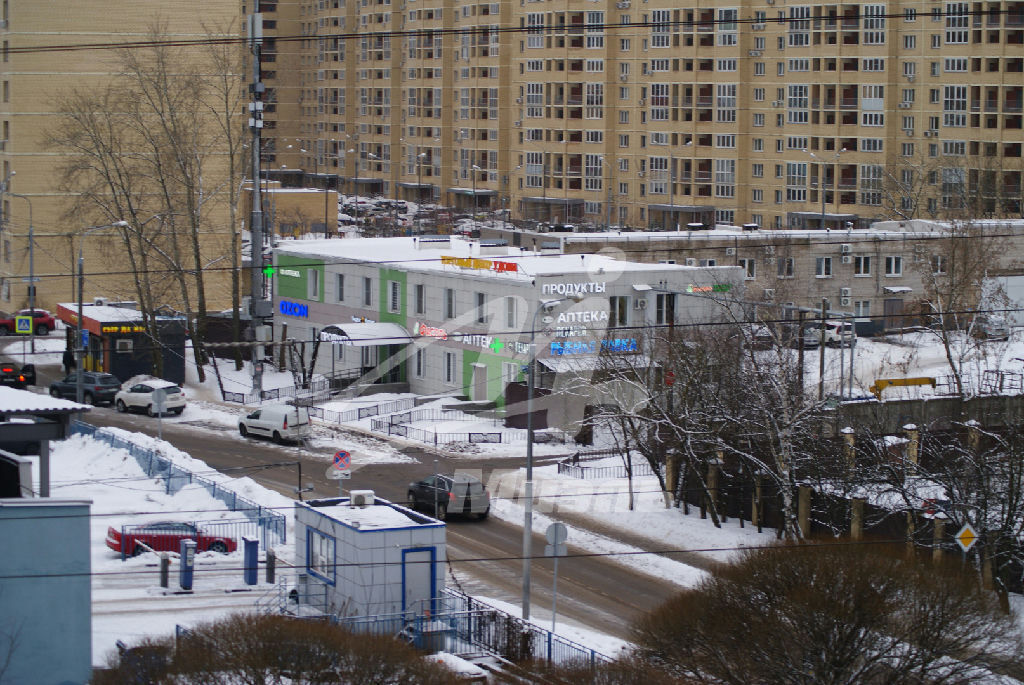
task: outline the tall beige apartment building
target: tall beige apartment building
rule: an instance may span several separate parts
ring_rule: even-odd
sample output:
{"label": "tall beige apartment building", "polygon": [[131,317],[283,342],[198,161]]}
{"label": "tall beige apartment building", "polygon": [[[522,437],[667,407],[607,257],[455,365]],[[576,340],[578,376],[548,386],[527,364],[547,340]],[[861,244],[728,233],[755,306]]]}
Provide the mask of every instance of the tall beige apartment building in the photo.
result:
{"label": "tall beige apartment building", "polygon": [[268,166],[318,174],[320,182],[345,192],[437,201],[464,209],[509,209],[513,219],[672,229],[693,222],[756,223],[765,228],[858,228],[878,218],[1020,217],[1024,94],[1024,1],[964,2],[814,3],[768,0],[689,7],[663,0],[482,2],[441,0],[264,0],[260,5],[269,36],[265,73],[271,107],[267,115]]}
{"label": "tall beige apartment building", "polygon": [[[99,230],[87,235],[88,227],[124,217],[68,216],[73,196],[60,190],[60,170],[69,160],[68,150],[48,144],[47,137],[59,123],[58,101],[73,89],[98,90],[110,84],[120,70],[115,45],[150,40],[150,30],[158,24],[166,28],[166,41],[200,41],[220,27],[234,27],[237,36],[242,30],[243,5],[237,0],[212,0],[202,3],[161,3],[145,0],[83,0],[52,2],[33,0],[3,0],[0,21],[0,181],[6,181],[0,227],[0,309],[9,311],[28,305],[30,216],[34,242],[34,275],[37,280],[37,306],[53,309],[56,302],[74,301],[72,270],[80,242],[83,246],[86,301],[100,295],[121,299],[135,299],[130,275],[132,268],[112,230]],[[226,307],[230,301],[226,284],[228,260],[222,258],[230,243],[226,239],[232,230],[225,218],[211,219],[211,228],[202,235],[204,256],[219,262],[210,272],[210,306]],[[106,48],[70,51],[54,47],[104,43]],[[178,55],[194,54],[199,46],[185,46]],[[168,299],[157,303],[178,307],[169,288]],[[125,150],[125,154],[139,154],[139,150]],[[239,129],[245,124],[239,111]]]}

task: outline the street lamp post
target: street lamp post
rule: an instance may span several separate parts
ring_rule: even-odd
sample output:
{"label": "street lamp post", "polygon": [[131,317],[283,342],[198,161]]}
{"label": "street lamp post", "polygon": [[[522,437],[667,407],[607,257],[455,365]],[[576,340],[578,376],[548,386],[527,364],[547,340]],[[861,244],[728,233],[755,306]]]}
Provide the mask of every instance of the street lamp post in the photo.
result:
{"label": "street lamp post", "polygon": [[473,212],[474,225],[475,227],[476,217],[478,211],[477,192],[477,174],[480,170],[479,166],[475,164],[471,166],[472,182],[473,206]]}
{"label": "street lamp post", "polygon": [[84,274],[83,269],[84,264],[83,253],[83,245],[85,236],[96,231],[113,227],[128,227],[129,223],[123,220],[104,225],[89,227],[82,231],[80,235],[77,265],[78,296],[77,302],[76,339],[76,402],[83,403],[83,378],[84,342],[82,338]]}
{"label": "street lamp post", "polygon": [[[826,201],[825,192],[825,172],[826,174],[825,162],[818,157],[814,152],[805,150],[811,157],[819,161],[820,168],[819,175],[819,193],[821,202],[820,221],[820,229],[825,230]],[[833,155],[837,164],[841,154],[845,152],[846,148],[844,147]],[[834,183],[837,192],[838,179],[836,176]]]}
{"label": "street lamp post", "polygon": [[423,195],[422,190],[422,167],[423,159],[428,156],[426,152],[421,152],[416,155],[417,171],[417,181],[416,224],[417,234],[421,232],[421,217],[420,203],[421,205]]}
{"label": "street lamp post", "polygon": [[534,370],[536,358],[535,340],[538,314],[542,312],[549,313],[554,310],[555,305],[565,301],[580,302],[583,298],[580,294],[568,297],[545,301],[538,306],[533,315],[530,329],[529,360],[527,370],[527,433],[526,466],[523,548],[522,618],[527,621],[530,616],[530,595],[532,543],[533,466],[533,444],[534,440],[533,419]]}
{"label": "street lamp post", "polygon": [[34,354],[35,350],[34,343],[36,326],[35,315],[35,297],[36,289],[34,273],[34,234],[33,213],[32,204],[30,198],[24,195],[16,193],[9,193],[11,196],[20,198],[24,200],[28,203],[29,213],[29,285],[28,289],[29,301],[29,308],[32,319],[30,326],[30,352]]}

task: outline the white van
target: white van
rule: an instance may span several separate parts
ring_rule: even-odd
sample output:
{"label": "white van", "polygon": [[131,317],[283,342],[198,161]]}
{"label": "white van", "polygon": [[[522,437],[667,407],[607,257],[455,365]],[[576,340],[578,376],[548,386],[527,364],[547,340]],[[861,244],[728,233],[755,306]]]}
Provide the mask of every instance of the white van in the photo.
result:
{"label": "white van", "polygon": [[309,436],[310,424],[308,409],[285,404],[270,404],[262,407],[240,419],[238,426],[239,432],[243,437],[250,435],[268,437],[279,443],[286,440],[297,442]]}

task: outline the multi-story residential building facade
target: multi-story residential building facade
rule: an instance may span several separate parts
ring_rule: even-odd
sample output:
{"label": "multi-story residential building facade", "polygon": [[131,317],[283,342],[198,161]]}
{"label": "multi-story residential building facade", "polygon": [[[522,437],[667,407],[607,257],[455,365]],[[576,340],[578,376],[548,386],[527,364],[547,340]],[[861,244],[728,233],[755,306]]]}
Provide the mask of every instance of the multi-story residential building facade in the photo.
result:
{"label": "multi-story residential building facade", "polygon": [[668,229],[713,215],[716,222],[779,228],[861,227],[875,218],[932,218],[967,209],[975,216],[1019,216],[1021,204],[1024,2],[802,3],[762,0],[712,8],[687,7],[655,0],[588,3],[585,7],[566,0],[517,3],[440,2],[436,0],[311,0],[294,6],[276,5],[277,31],[308,36],[297,49],[300,89],[283,87],[293,74],[275,73],[279,101],[298,100],[297,121],[276,120],[281,135],[301,135],[316,154],[286,164],[327,169],[352,191],[413,199],[435,198],[461,208],[511,209],[512,217]]}
{"label": "multi-story residential building facade", "polygon": [[[243,33],[242,6],[233,0],[214,0],[201,6],[111,0],[45,4],[31,0],[5,0],[0,9],[0,222],[0,309],[11,310],[27,306],[30,270],[36,280],[36,305],[53,310],[57,302],[73,301],[77,294],[73,275],[80,245],[84,255],[85,299],[102,294],[117,299],[138,299],[131,279],[125,276],[135,268],[114,228],[85,235],[89,228],[132,218],[126,214],[75,211],[73,202],[86,187],[65,187],[62,172],[79,150],[53,142],[66,128],[74,92],[95,97],[123,77],[121,44],[135,44],[134,54],[143,62],[152,56],[146,47],[151,37],[164,31],[181,45],[169,49],[168,58],[176,65],[192,65],[204,58],[207,38],[236,37]],[[194,151],[206,157],[203,211],[210,222],[198,236],[202,246],[202,264],[218,260],[217,266],[206,271],[210,307],[226,307],[230,302],[228,283],[232,228],[227,218],[226,184],[220,181],[225,150],[209,148]],[[162,219],[157,210],[141,214],[146,226],[132,226],[133,230],[153,232]],[[176,292],[163,290],[154,304],[166,303],[181,308]],[[129,146],[121,151],[123,162],[146,155],[143,147]],[[181,135],[193,135],[202,145],[210,131],[191,131],[184,124]],[[240,92],[246,75],[239,69],[236,91]],[[125,126],[123,120],[111,133],[115,140]],[[240,103],[237,115],[240,134],[244,123]],[[167,263],[152,268],[166,275]],[[130,181],[133,188],[142,186],[140,178]],[[29,250],[31,228],[34,250]],[[68,47],[94,45],[92,49]],[[94,186],[87,191],[102,193]]]}

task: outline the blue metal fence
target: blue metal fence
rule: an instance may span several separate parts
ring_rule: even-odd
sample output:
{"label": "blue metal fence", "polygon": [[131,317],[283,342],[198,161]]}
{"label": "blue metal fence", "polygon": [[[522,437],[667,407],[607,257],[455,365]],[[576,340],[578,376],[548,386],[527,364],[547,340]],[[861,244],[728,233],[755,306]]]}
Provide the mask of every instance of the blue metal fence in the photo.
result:
{"label": "blue metal fence", "polygon": [[446,588],[442,597],[433,600],[434,612],[408,612],[401,614],[336,618],[337,622],[353,631],[397,636],[422,649],[462,654],[486,651],[516,663],[538,660],[565,665],[592,665],[611,662],[612,658],[479,601],[465,594]]}
{"label": "blue metal fence", "polygon": [[262,547],[286,542],[286,516],[243,497],[212,480],[195,474],[172,463],[170,459],[148,448],[141,446],[95,426],[79,421],[72,421],[72,433],[87,435],[104,442],[112,447],[126,450],[131,454],[148,477],[164,478],[166,494],[173,494],[179,491],[186,485],[194,483],[202,486],[215,498],[221,501],[231,510],[241,512],[257,525]]}

